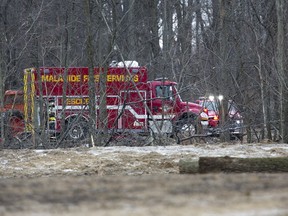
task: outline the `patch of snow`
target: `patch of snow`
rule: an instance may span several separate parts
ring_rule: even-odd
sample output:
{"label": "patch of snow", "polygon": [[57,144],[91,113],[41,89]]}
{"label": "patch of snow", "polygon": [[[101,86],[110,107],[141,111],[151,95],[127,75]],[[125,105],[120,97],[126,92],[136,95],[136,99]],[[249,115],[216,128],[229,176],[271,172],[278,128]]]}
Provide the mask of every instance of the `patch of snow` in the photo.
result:
{"label": "patch of snow", "polygon": [[8,160],[1,160],[1,165],[5,165],[8,164]]}
{"label": "patch of snow", "polygon": [[[195,157],[216,156],[246,157],[263,157],[280,156],[284,154],[288,154],[288,144],[276,144],[271,145],[267,144],[263,145],[259,144],[240,144],[221,146],[223,145],[208,145],[205,144],[201,145],[196,145],[198,146],[190,145],[164,146],[156,146],[134,147],[117,146],[107,147],[93,147],[88,152],[94,155],[98,155],[116,153],[146,154],[151,153],[157,153],[168,156],[171,155],[194,155]],[[271,150],[276,148],[280,151],[271,153]]]}
{"label": "patch of snow", "polygon": [[70,169],[64,169],[63,172],[74,172],[76,170]]}

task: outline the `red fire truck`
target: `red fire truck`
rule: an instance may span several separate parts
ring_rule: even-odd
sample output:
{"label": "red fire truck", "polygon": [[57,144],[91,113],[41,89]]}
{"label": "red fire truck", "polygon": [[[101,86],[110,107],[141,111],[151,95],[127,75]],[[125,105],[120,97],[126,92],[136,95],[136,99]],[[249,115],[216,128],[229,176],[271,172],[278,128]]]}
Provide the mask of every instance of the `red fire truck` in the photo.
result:
{"label": "red fire truck", "polygon": [[[191,136],[196,133],[199,125],[207,125],[208,116],[202,111],[203,107],[198,104],[190,102],[183,102],[176,88],[177,83],[163,78],[150,81],[148,81],[148,72],[146,67],[135,65],[131,67],[125,67],[130,62],[109,67],[107,71],[106,94],[107,106],[107,126],[109,132],[113,131],[119,133],[126,131],[138,133],[156,133],[176,135],[178,139],[182,136]],[[14,136],[20,133],[32,133],[37,132],[40,122],[45,120],[46,130],[56,135],[65,129],[67,130],[66,135],[66,139],[79,140],[86,136],[88,132],[89,110],[89,92],[88,83],[89,77],[88,68],[84,67],[61,68],[57,67],[42,67],[37,70],[36,68],[29,68],[24,70],[24,83],[23,90],[19,91],[6,91],[4,106],[5,114],[10,117],[14,116],[18,119],[10,132]],[[99,105],[100,101],[99,83],[100,73],[104,73],[104,69],[94,68],[94,76],[96,99],[96,108],[95,131],[99,130]],[[61,128],[61,120],[65,119],[65,128]],[[67,81],[66,92],[63,91],[65,79]]]}

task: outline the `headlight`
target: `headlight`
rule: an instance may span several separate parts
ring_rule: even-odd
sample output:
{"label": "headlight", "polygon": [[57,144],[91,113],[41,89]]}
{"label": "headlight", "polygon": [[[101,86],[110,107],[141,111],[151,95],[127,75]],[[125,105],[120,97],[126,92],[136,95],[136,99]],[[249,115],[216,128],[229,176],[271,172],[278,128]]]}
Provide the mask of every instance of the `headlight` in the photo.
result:
{"label": "headlight", "polygon": [[204,120],[208,120],[209,119],[208,115],[204,112],[203,111],[200,115],[202,122]]}
{"label": "headlight", "polygon": [[236,124],[241,124],[241,120],[236,120]]}

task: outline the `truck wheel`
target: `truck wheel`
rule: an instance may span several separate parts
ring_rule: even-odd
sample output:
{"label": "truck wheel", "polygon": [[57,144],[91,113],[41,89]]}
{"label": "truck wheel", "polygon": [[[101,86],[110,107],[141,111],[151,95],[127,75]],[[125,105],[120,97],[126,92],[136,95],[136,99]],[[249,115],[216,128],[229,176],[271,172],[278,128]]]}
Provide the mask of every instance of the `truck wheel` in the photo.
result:
{"label": "truck wheel", "polygon": [[178,145],[182,140],[188,139],[193,137],[193,135],[197,134],[197,125],[196,118],[194,117],[190,117],[188,118],[183,118],[178,121],[177,122],[174,130],[175,132],[176,137]]}
{"label": "truck wheel", "polygon": [[88,129],[87,128],[87,122],[84,120],[82,119],[72,118],[67,121],[66,122],[66,133],[67,133],[66,137],[68,140],[72,140],[76,141],[84,138],[87,134]]}

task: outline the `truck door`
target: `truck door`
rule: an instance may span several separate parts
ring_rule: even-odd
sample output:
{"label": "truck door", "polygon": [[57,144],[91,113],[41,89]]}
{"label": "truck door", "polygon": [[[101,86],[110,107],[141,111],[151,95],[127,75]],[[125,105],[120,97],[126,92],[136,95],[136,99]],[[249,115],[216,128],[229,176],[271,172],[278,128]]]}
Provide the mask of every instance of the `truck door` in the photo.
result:
{"label": "truck door", "polygon": [[153,131],[157,133],[158,133],[158,129],[156,129],[155,123],[157,123],[158,127],[162,133],[171,133],[173,128],[171,120],[172,119],[174,118],[177,112],[177,102],[176,104],[177,97],[177,93],[173,85],[170,84],[166,85],[158,84],[160,85],[155,85],[155,87],[151,102],[152,113],[154,121],[149,121],[150,126]]}
{"label": "truck door", "polygon": [[168,119],[173,118],[175,114],[177,111],[177,107],[175,102],[176,96],[174,89],[172,85],[156,85],[155,88],[155,99],[153,99],[152,104],[152,114],[160,118]]}

